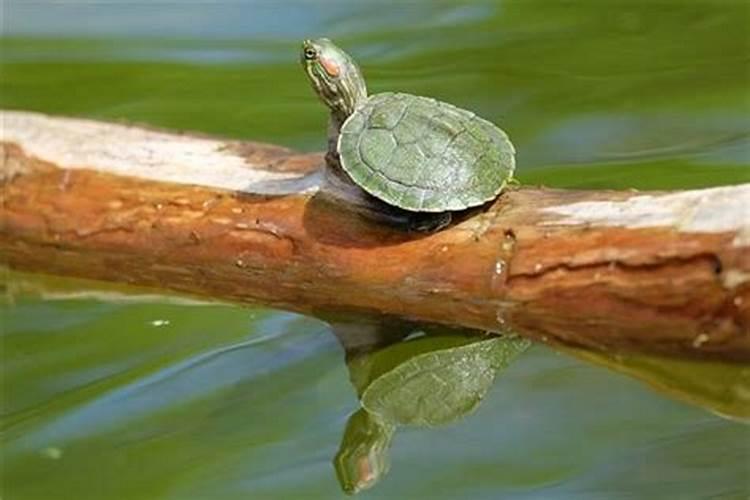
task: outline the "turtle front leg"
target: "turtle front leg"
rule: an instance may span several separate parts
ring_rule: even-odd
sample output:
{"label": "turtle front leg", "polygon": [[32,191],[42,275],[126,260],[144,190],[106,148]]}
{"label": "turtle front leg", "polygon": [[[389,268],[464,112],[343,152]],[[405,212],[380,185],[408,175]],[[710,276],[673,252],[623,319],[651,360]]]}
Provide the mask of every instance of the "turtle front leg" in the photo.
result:
{"label": "turtle front leg", "polygon": [[448,226],[452,221],[453,217],[451,212],[444,212],[440,213],[415,213],[409,217],[409,230],[417,232],[436,232]]}
{"label": "turtle front leg", "polygon": [[367,204],[363,206],[361,212],[364,216],[376,221],[404,231],[426,233],[436,232],[448,226],[453,220],[452,212],[432,213],[407,211],[399,208],[388,205],[373,197],[365,193],[367,200]]}

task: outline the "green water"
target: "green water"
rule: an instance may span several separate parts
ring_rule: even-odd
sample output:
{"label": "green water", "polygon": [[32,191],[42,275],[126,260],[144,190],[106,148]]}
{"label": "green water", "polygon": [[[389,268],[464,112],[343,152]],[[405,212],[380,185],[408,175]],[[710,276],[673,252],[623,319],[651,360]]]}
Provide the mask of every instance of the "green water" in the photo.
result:
{"label": "green water", "polygon": [[[90,3],[6,0],[0,45],[0,107],[135,122],[271,142],[309,151],[323,148],[326,116],[297,65],[299,39],[328,34],[359,59],[372,91],[397,90],[433,96],[473,110],[504,127],[516,144],[521,182],[580,188],[680,188],[750,182],[750,4],[742,1],[574,2],[531,0],[498,2],[246,1],[218,3]],[[268,309],[208,304],[79,282],[12,274],[4,278],[7,299],[2,306],[2,456],[0,486],[1,499],[133,499],[336,498],[342,496],[333,465],[349,416],[360,407],[352,350],[338,330],[323,321]],[[747,498],[750,493],[750,427],[725,415],[747,416],[747,367],[668,367],[666,378],[640,359],[624,371],[651,382],[650,386],[604,367],[535,345],[501,371],[475,411],[456,422],[432,429],[399,425],[389,446],[390,470],[363,498],[500,498],[545,499],[656,498]]]}

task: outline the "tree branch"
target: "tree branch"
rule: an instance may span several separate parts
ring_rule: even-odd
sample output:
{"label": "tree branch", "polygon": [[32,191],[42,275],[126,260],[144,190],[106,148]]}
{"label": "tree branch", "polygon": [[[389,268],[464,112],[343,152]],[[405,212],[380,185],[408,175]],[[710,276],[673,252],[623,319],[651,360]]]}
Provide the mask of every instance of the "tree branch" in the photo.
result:
{"label": "tree branch", "polygon": [[490,206],[466,216],[454,226],[434,234],[409,233],[363,217],[352,198],[321,187],[321,154],[299,154],[281,147],[157,131],[146,128],[4,110],[2,146],[2,225],[0,255],[12,268],[159,287],[233,301],[260,303],[307,313],[358,312],[384,314],[495,331],[510,329],[538,340],[603,350],[617,349],[750,360],[750,184],[684,192],[571,191],[529,188],[509,190]]}

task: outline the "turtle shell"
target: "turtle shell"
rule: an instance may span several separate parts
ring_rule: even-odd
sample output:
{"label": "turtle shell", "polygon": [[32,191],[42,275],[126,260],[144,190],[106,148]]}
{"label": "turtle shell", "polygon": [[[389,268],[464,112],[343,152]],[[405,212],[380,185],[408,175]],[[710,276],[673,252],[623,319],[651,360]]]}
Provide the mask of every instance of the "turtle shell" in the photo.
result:
{"label": "turtle shell", "polygon": [[338,150],[342,167],[355,183],[369,193],[387,203],[407,210],[421,212],[437,212],[461,210],[482,204],[496,197],[511,177],[515,166],[513,146],[505,133],[493,124],[466,110],[429,98],[399,93],[384,93],[370,96],[342,125],[338,142]]}

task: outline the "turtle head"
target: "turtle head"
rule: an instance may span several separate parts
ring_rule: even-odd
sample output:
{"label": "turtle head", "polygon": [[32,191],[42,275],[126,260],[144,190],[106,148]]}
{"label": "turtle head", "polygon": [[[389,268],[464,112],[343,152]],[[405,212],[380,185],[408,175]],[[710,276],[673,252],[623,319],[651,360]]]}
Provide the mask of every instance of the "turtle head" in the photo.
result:
{"label": "turtle head", "polygon": [[301,62],[314,90],[323,102],[329,107],[334,118],[341,124],[367,96],[367,92],[365,82],[361,72],[354,60],[345,52],[328,39],[323,38],[312,40],[305,40],[302,45],[301,56]]}

